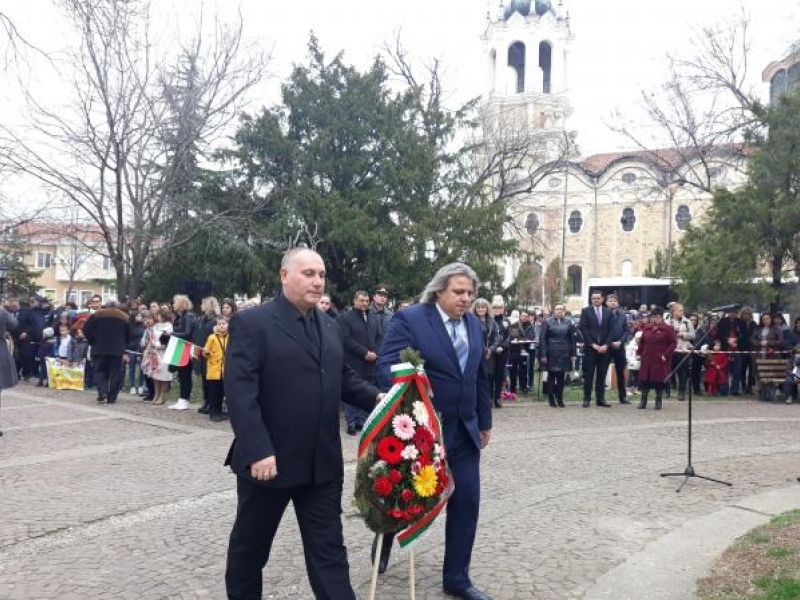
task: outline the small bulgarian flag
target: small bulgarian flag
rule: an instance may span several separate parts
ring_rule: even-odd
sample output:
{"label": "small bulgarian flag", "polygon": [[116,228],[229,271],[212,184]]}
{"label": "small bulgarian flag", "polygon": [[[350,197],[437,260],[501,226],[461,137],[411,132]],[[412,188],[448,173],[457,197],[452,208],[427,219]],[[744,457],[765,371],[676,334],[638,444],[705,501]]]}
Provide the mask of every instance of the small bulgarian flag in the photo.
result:
{"label": "small bulgarian flag", "polygon": [[191,358],[200,358],[201,354],[201,349],[200,347],[173,335],[170,338],[163,357],[162,362],[169,365],[181,367],[187,365]]}

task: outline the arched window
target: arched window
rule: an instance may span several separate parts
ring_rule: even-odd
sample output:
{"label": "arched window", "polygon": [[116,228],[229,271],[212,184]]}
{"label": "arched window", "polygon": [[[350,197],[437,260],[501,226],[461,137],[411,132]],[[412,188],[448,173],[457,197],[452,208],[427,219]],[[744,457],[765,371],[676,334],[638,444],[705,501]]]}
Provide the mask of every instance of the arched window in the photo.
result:
{"label": "arched window", "polygon": [[677,209],[675,216],[675,221],[677,226],[679,230],[685,230],[689,225],[691,223],[692,217],[689,207],[686,205],[680,205]]}
{"label": "arched window", "polygon": [[631,232],[634,228],[636,220],[635,212],[632,208],[626,207],[623,211],[620,221],[623,231],[627,232]]}
{"label": "arched window", "polygon": [[577,234],[581,231],[583,223],[583,219],[580,211],[571,211],[568,221],[568,225],[569,229],[572,234]]}
{"label": "arched window", "polygon": [[622,261],[621,269],[621,273],[622,277],[633,277],[633,265],[631,260],[626,260]]}
{"label": "arched window", "polygon": [[525,45],[521,42],[515,42],[509,47],[508,54],[508,66],[514,70],[516,75],[515,88],[516,93],[523,93],[525,90],[525,73],[526,51]]}
{"label": "arched window", "polygon": [[551,80],[552,58],[552,46],[547,42],[544,41],[539,43],[539,66],[542,72],[543,81],[542,82],[542,91],[545,95],[551,93]]}
{"label": "arched window", "polygon": [[581,294],[582,282],[582,267],[578,265],[570,265],[567,270],[567,287],[566,292],[570,295],[575,295],[579,296]]}
{"label": "arched window", "polygon": [[538,230],[540,226],[539,219],[535,213],[529,213],[526,218],[525,225],[526,230],[529,235],[534,236]]}

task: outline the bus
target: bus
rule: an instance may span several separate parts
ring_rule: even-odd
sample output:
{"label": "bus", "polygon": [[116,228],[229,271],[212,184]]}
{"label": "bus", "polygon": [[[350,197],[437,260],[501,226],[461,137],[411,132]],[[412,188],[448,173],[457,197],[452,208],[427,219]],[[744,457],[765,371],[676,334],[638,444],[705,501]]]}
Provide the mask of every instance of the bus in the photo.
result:
{"label": "bus", "polygon": [[619,300],[620,307],[628,309],[638,309],[640,305],[645,304],[649,307],[654,304],[666,308],[667,304],[677,300],[677,296],[672,288],[672,280],[641,277],[607,277],[603,278],[587,278],[583,288],[582,301],[582,306],[589,306],[591,294],[596,291],[600,291],[605,295],[612,293],[616,294]]}

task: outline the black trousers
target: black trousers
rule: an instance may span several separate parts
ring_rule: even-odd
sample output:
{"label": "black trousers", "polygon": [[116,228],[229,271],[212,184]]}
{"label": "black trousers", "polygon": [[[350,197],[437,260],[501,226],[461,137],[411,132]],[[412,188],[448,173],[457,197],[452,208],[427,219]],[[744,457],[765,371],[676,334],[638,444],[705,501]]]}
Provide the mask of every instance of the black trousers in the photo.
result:
{"label": "black trousers", "polygon": [[225,577],[228,600],[262,600],[262,571],[268,561],[273,541],[284,512],[289,502],[293,503],[301,535],[308,577],[316,600],[356,600],[350,581],[347,552],[343,542],[341,515],[343,479],[336,479],[326,483],[283,489],[268,488],[241,477],[237,477],[238,502],[236,519],[230,536]]}
{"label": "black trousers", "polygon": [[616,375],[618,391],[618,397],[619,401],[625,400],[627,393],[626,386],[625,369],[627,365],[627,360],[624,345],[616,349],[609,349],[609,361],[614,367]]}
{"label": "black trousers", "polygon": [[491,377],[491,383],[492,400],[496,401],[500,399],[501,394],[506,375],[506,364],[507,352],[502,353],[494,356],[492,360],[494,360],[494,370]]}
{"label": "black trousers", "polygon": [[563,401],[563,393],[565,382],[565,371],[548,371],[547,392],[549,400],[558,400]]}
{"label": "black trousers", "polygon": [[122,356],[112,355],[96,355],[92,357],[93,365],[93,375],[97,388],[98,396],[105,399],[110,402],[115,402],[121,386],[121,380],[123,372],[122,367]]}
{"label": "black trousers", "polygon": [[583,363],[584,385],[584,400],[591,400],[592,390],[593,383],[595,388],[595,397],[596,401],[605,401],[605,380],[609,362],[609,353],[597,353],[592,347],[587,344],[584,351]]}
{"label": "black trousers", "polygon": [[207,390],[208,398],[207,398],[209,414],[221,414],[224,397],[224,391],[223,380],[210,380],[204,379],[204,389]]}
{"label": "black trousers", "polygon": [[193,368],[191,361],[186,366],[178,367],[177,371],[180,391],[180,398],[190,401],[193,384]]}
{"label": "black trousers", "polygon": [[515,393],[517,389],[526,390],[529,388],[528,379],[527,360],[527,356],[516,355],[511,357],[511,364],[509,376],[510,381],[509,382],[510,391]]}
{"label": "black trousers", "polygon": [[677,384],[679,396],[681,397],[685,394],[689,375],[690,362],[691,358],[687,358],[687,353],[683,352],[675,352],[672,356],[672,360],[671,365],[677,379]]}

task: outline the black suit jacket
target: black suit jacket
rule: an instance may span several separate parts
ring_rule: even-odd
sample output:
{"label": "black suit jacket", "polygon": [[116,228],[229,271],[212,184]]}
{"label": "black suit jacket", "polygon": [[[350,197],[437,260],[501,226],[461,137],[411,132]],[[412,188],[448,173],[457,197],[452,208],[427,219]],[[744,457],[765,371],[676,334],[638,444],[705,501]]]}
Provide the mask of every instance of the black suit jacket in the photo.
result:
{"label": "black suit jacket", "polygon": [[598,323],[594,306],[590,305],[582,309],[578,327],[585,343],[585,348],[591,349],[592,344],[605,345],[609,342],[611,333],[612,317],[611,311],[605,306],[601,306],[602,316],[602,323]]}
{"label": "black suit jacket", "polygon": [[[375,377],[375,362],[367,362],[364,357],[368,351],[376,352],[380,342],[380,324],[377,317],[368,311],[364,313],[354,309],[340,316],[338,320],[345,352],[345,363],[367,381],[374,383]],[[364,314],[368,316],[364,320]]]}
{"label": "black suit jacket", "polygon": [[237,475],[252,481],[249,468],[252,463],[270,456],[276,456],[278,476],[268,482],[257,482],[267,487],[283,488],[327,482],[344,476],[339,421],[339,403],[344,401],[369,411],[374,407],[379,390],[362,379],[346,365],[339,329],[335,321],[317,309],[312,309],[319,329],[321,352],[315,351],[305,332],[301,315],[285,297],[279,296],[270,303],[237,313],[231,321],[224,379],[224,387],[235,438],[226,461]]}

